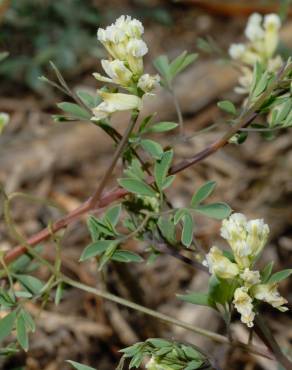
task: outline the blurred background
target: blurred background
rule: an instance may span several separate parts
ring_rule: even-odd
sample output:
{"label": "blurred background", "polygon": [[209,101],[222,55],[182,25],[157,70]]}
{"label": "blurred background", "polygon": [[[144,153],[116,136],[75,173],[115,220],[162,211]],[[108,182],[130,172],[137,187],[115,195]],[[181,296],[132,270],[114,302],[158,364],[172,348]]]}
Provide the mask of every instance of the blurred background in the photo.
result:
{"label": "blurred background", "polygon": [[[50,115],[59,113],[55,103],[64,100],[64,96],[38,79],[42,74],[54,79],[49,60],[55,63],[72,89],[83,88],[94,90],[99,86],[91,74],[100,70],[99,59],[106,55],[96,39],[97,28],[109,24],[122,14],[128,14],[141,20],[145,28],[145,38],[150,50],[146,58],[145,71],[154,72],[152,60],[163,53],[172,58],[184,51],[201,52],[198,61],[177,78],[175,88],[185,119],[187,133],[191,134],[224,119],[216,105],[217,100],[230,99],[240,104],[242,98],[232,92],[239,76],[227,62],[218,62],[218,55],[199,51],[200,38],[211,37],[219,51],[227,52],[230,42],[240,42],[248,15],[256,11],[261,13],[280,12],[288,16],[283,27],[281,48],[283,55],[291,55],[292,39],[291,5],[289,1],[181,0],[0,0],[0,52],[9,52],[8,56],[0,65],[0,111],[10,113],[11,121],[0,139],[0,181],[8,192],[23,191],[52,199],[57,202],[67,211],[72,210],[91,194],[108,165],[113,148],[111,143],[102,131],[89,123],[54,123]],[[69,359],[82,362],[102,370],[114,369],[120,357],[119,349],[150,336],[181,339],[201,346],[215,356],[223,369],[268,370],[281,368],[270,361],[221,346],[177,328],[169,327],[121,307],[76,290],[68,290],[58,308],[49,302],[42,311],[37,302],[27,308],[38,317],[36,333],[31,337],[30,351],[7,359],[0,358],[0,369],[54,370],[69,369],[64,360]],[[264,218],[271,228],[272,234],[262,262],[274,259],[276,270],[291,267],[292,245],[292,131],[281,132],[275,141],[266,141],[258,134],[250,135],[243,146],[229,146],[198,165],[178,175],[171,197],[175,205],[182,206],[205,180],[215,180],[218,184],[213,199],[227,202],[235,210],[255,218]],[[174,294],[206,289],[206,276],[167,256],[162,256],[152,265],[131,266],[131,272],[113,265],[108,272],[105,289],[193,324],[224,334],[224,324],[215,312],[178,301]],[[90,239],[83,221],[67,229],[63,241],[63,269],[69,275],[87,284],[101,285],[94,263],[77,263],[82,250]],[[41,206],[17,200],[13,206],[13,217],[22,232],[29,237],[60,214]],[[292,334],[292,313],[280,314],[265,306],[267,318],[281,345],[287,351],[291,350]],[[218,137],[225,128],[223,123],[217,129],[195,136],[185,143],[175,145],[176,160],[190,156]],[[144,113],[158,111],[159,118],[171,121],[177,120],[170,96],[161,90],[155,98],[145,102]],[[201,244],[207,250],[214,243],[225,245],[218,237],[220,223],[198,218],[197,234]],[[0,223],[0,250],[12,248],[17,243],[9,236],[1,218]],[[246,340],[247,330],[239,322],[234,324],[234,332],[238,339]],[[139,281],[140,294],[136,295],[123,283],[127,279]],[[55,250],[49,242],[44,246],[44,256],[53,262]],[[291,292],[288,282],[281,285],[281,293],[291,301]],[[122,132],[126,123],[119,119],[116,128]],[[161,138],[165,145],[176,138]],[[40,270],[40,275],[45,281],[47,272]],[[139,246],[132,245],[137,251]]]}

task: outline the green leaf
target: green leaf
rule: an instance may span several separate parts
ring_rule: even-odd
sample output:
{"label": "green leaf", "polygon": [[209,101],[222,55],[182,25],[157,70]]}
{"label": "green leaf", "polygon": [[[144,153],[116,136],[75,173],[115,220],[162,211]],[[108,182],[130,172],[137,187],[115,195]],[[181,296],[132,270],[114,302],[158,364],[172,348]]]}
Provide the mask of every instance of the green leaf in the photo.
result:
{"label": "green leaf", "polygon": [[141,140],[141,143],[140,143],[144,150],[149,153],[152,157],[156,159],[160,159],[162,157],[163,153],[163,149],[160,144],[154,141],[149,139],[144,139],[146,140]]}
{"label": "green leaf", "polygon": [[207,306],[211,307],[215,307],[215,304],[211,297],[210,298],[209,294],[205,293],[194,292],[186,295],[177,295],[178,298],[182,300],[193,304]]}
{"label": "green leaf", "polygon": [[163,185],[167,176],[172,160],[173,156],[173,150],[165,151],[160,161],[156,161],[154,168],[154,175],[156,183],[159,189],[162,190]]}
{"label": "green leaf", "polygon": [[44,283],[40,280],[33,276],[28,275],[24,275],[16,274],[18,275],[14,275],[24,288],[26,289],[33,294],[40,294],[43,287],[44,287]]}
{"label": "green leaf", "polygon": [[217,106],[222,110],[233,115],[236,115],[237,113],[236,108],[232,102],[227,100],[223,101],[221,101],[217,103]]}
{"label": "green leaf", "polygon": [[23,315],[19,315],[16,320],[16,329],[17,339],[20,345],[24,350],[25,351],[27,351],[29,346],[28,339],[28,334],[26,328],[25,321]]}
{"label": "green leaf", "polygon": [[1,134],[5,126],[8,124],[9,120],[9,115],[7,113],[1,112],[0,113],[0,134]]}
{"label": "green leaf", "polygon": [[175,227],[169,216],[169,218],[161,216],[160,216],[158,220],[158,225],[161,232],[163,236],[170,244],[174,244],[177,242],[176,239],[176,232]]}
{"label": "green leaf", "polygon": [[209,280],[209,289],[208,293],[211,299],[215,302],[217,302],[223,305],[227,303],[232,301],[234,292],[236,288],[238,283],[234,280],[230,281],[221,279],[217,279],[217,277],[213,275]]}
{"label": "green leaf", "polygon": [[173,175],[166,177],[166,178],[163,183],[162,186],[162,190],[164,190],[168,188],[172,184],[176,177],[175,175]]}
{"label": "green leaf", "polygon": [[141,166],[140,162],[136,159],[132,159],[131,163],[128,168],[124,171],[124,173],[128,178],[132,178],[140,180],[144,180],[145,178],[145,174],[142,169]]}
{"label": "green leaf", "polygon": [[131,357],[139,352],[140,352],[141,348],[142,347],[144,343],[140,342],[136,343],[135,344],[128,347],[124,348],[118,351],[124,353],[129,357]]}
{"label": "green leaf", "polygon": [[186,212],[183,217],[182,219],[183,221],[183,227],[181,239],[183,245],[187,247],[188,247],[191,245],[193,237],[193,219],[190,213]]}
{"label": "green leaf", "polygon": [[98,221],[95,217],[90,215],[87,220],[87,226],[89,230],[91,237],[93,241],[98,241],[99,239],[100,234],[100,230],[98,226]]}
{"label": "green leaf", "polygon": [[234,256],[233,252],[229,250],[223,250],[222,252],[224,257],[228,258],[231,262],[235,263],[236,262]]}
{"label": "green leaf", "polygon": [[269,278],[268,283],[268,284],[272,284],[277,283],[289,277],[292,273],[292,269],[286,269],[275,273]]}
{"label": "green leaf", "polygon": [[58,306],[61,301],[61,300],[63,296],[64,290],[63,284],[62,282],[58,284],[55,294],[55,298],[54,301],[56,306]]}
{"label": "green leaf", "polygon": [[117,250],[119,251],[115,251],[112,256],[111,259],[118,262],[126,262],[124,263],[134,262],[139,263],[144,261],[142,257],[135,253],[130,251],[124,250]]}
{"label": "green leaf", "polygon": [[180,208],[182,209],[178,209],[175,213],[174,218],[174,224],[177,225],[183,217],[188,211],[186,208]]}
{"label": "green leaf", "polygon": [[119,220],[121,211],[121,203],[110,208],[106,211],[105,218],[109,221],[111,225],[115,227],[117,224]]}
{"label": "green leaf", "polygon": [[144,132],[151,133],[157,133],[166,132],[175,129],[178,125],[178,124],[174,122],[164,121],[162,122],[157,123],[153,125],[152,125],[144,130]]}
{"label": "green leaf", "polygon": [[216,186],[216,182],[214,181],[209,181],[207,182],[199,188],[192,198],[191,204],[194,208],[196,206],[208,197],[214,190]]}
{"label": "green leaf", "polygon": [[195,211],[204,215],[208,217],[213,218],[220,220],[228,217],[232,211],[230,207],[225,203],[211,203],[213,204],[202,205],[196,206]]}
{"label": "green leaf", "polygon": [[194,348],[190,346],[181,345],[182,349],[188,358],[195,360],[201,359],[201,355],[202,356],[200,352]]}
{"label": "green leaf", "polygon": [[146,116],[142,121],[140,124],[139,131],[141,133],[143,133],[148,132],[148,128],[147,128],[155,114],[151,114],[151,115]]}
{"label": "green leaf", "polygon": [[72,116],[80,119],[89,120],[91,117],[90,113],[88,112],[83,108],[76,104],[67,102],[63,102],[58,104],[57,103],[58,108],[59,108],[65,112],[71,114]]}
{"label": "green leaf", "polygon": [[111,245],[108,248],[103,254],[100,259],[99,263],[99,267],[98,270],[101,271],[106,264],[111,260],[112,256],[118,247],[119,244],[118,241],[112,241]]}
{"label": "green leaf", "polygon": [[74,361],[69,360],[65,361],[72,365],[75,369],[80,370],[95,370],[94,368],[90,367]]}
{"label": "green leaf", "polygon": [[274,261],[272,261],[266,265],[261,272],[261,282],[266,284],[269,279],[271,275],[273,269]]}
{"label": "green leaf", "polygon": [[170,64],[169,72],[172,79],[178,74],[183,71],[186,67],[196,60],[198,56],[199,55],[194,53],[192,54],[187,54],[187,52],[185,50],[184,52],[174,59]]}
{"label": "green leaf", "polygon": [[81,258],[80,256],[80,261],[84,261],[88,259],[96,256],[100,256],[101,254],[107,250],[114,241],[112,240],[102,240],[91,243],[87,246],[82,253]]}
{"label": "green leaf", "polygon": [[20,315],[22,316],[25,323],[26,328],[31,331],[34,332],[36,328],[36,326],[34,320],[29,312],[23,309],[20,311]]}
{"label": "green leaf", "polygon": [[101,101],[102,99],[97,95],[94,96],[90,94],[86,91],[78,90],[76,93],[77,95],[86,106],[91,109],[96,107]]}
{"label": "green leaf", "polygon": [[170,77],[169,64],[168,58],[166,55],[162,55],[157,58],[153,61],[154,66],[161,75],[162,76],[165,78],[167,83],[171,82],[170,81]]}
{"label": "green leaf", "polygon": [[119,182],[120,186],[133,193],[141,195],[154,197],[156,196],[156,192],[148,185],[142,181],[137,179],[125,178],[121,178],[123,179],[118,179],[118,184]]}
{"label": "green leaf", "polygon": [[172,343],[168,341],[160,338],[149,338],[151,339],[147,339],[146,342],[151,343],[154,347],[158,348],[162,348],[169,347],[171,344]]}
{"label": "green leaf", "polygon": [[203,363],[203,360],[199,360],[199,359],[197,360],[193,360],[190,362],[188,364],[185,368],[184,370],[193,370],[200,369]]}
{"label": "green leaf", "polygon": [[12,331],[13,329],[16,317],[16,315],[14,311],[10,312],[10,313],[0,320],[0,341],[4,340]]}

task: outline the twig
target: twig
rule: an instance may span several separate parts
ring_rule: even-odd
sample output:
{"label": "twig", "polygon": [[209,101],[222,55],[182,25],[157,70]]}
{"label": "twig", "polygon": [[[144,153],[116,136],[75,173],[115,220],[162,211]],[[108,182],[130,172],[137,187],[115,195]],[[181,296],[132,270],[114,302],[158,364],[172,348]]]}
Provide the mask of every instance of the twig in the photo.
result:
{"label": "twig", "polygon": [[138,116],[138,112],[135,111],[132,115],[130,123],[125,133],[119,143],[113,157],[108,169],[102,179],[98,187],[91,198],[89,204],[89,206],[91,209],[95,207],[99,200],[105,187],[111,176],[112,172],[116,165],[118,160],[120,157],[124,149],[128,142],[129,137],[137,121]]}
{"label": "twig", "polygon": [[254,345],[251,347],[241,342],[234,342],[230,343],[228,338],[224,336],[202,328],[194,326],[166,315],[137,304],[107,292],[89,286],[78,282],[64,276],[63,282],[71,286],[84,291],[130,308],[156,318],[169,324],[172,324],[183,328],[193,332],[200,335],[204,336],[218,343],[226,344],[231,345],[235,345],[247,351],[256,355],[262,356],[273,360],[272,354]]}
{"label": "twig", "polygon": [[[246,114],[239,119],[238,123],[233,126],[219,139],[189,159],[188,160],[184,160],[171,168],[169,174],[175,174],[203,160],[227,144],[229,139],[239,130],[252,122],[257,115],[257,111],[261,106],[267,97],[273,90],[281,79],[292,70],[292,62],[284,68],[280,72],[275,80],[266,91],[250,109]],[[102,208],[107,206],[113,202],[129,194],[128,190],[117,188],[102,197],[98,202],[93,202],[91,197],[79,207],[64,217],[55,222],[52,226],[52,231],[56,232],[61,229],[66,227],[70,224],[78,219],[82,215],[91,210],[91,204],[95,203],[95,207]],[[27,251],[26,247],[20,245],[7,252],[4,257],[5,262],[8,264],[12,262]],[[49,238],[51,234],[47,227],[27,240],[27,243],[33,246]],[[149,183],[153,182],[153,178],[149,178]]]}

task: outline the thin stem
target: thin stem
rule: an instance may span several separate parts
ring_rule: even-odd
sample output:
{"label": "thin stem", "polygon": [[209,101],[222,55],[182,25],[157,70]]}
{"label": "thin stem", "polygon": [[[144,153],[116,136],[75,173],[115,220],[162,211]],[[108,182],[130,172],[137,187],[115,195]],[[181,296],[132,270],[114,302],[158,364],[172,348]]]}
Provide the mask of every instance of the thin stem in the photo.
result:
{"label": "thin stem", "polygon": [[250,347],[244,343],[238,342],[234,342],[230,343],[227,337],[221,335],[205,329],[191,325],[182,321],[176,319],[164,314],[150,309],[112,294],[86,285],[78,282],[64,276],[63,282],[67,284],[78,289],[85,291],[92,294],[122,305],[158,319],[167,323],[186,329],[195,333],[206,337],[218,343],[233,345],[237,345],[243,349],[252,353],[258,355],[271,359],[273,359],[270,353],[262,349],[255,346]]}
{"label": "thin stem", "polygon": [[183,117],[179,102],[174,90],[173,87],[170,87],[170,92],[173,100],[177,115],[178,119],[180,134],[182,137],[184,133],[184,124]]}
{"label": "thin stem", "polygon": [[[257,111],[260,107],[266,98],[273,90],[281,79],[291,72],[292,68],[292,62],[281,71],[281,72],[275,80],[270,86],[268,90],[264,93],[247,113],[248,117],[244,116],[240,117],[239,122],[233,126],[219,139],[189,159],[181,161],[181,162],[171,168],[169,174],[175,174],[203,160],[227,144],[229,139],[239,130],[252,122],[254,118],[258,115]],[[91,197],[79,207],[64,217],[56,221],[52,226],[52,230],[55,232],[65,227],[80,218],[80,216],[88,212],[92,208],[90,207]],[[125,189],[117,188],[102,197],[98,203],[99,208],[105,207],[117,200],[129,194]],[[5,253],[5,259],[6,263],[10,263],[26,252],[25,246],[20,245]],[[47,227],[33,236],[27,241],[29,245],[33,246],[49,238],[51,235]],[[151,176],[147,181],[151,184],[154,180]]]}
{"label": "thin stem", "polygon": [[130,123],[127,128],[125,133],[119,143],[113,156],[113,158],[109,166],[109,167],[101,181],[98,187],[91,198],[90,203],[90,208],[92,208],[96,206],[96,205],[99,201],[103,191],[106,185],[109,180],[114,169],[118,161],[118,160],[123,152],[125,147],[128,143],[128,140],[131,133],[137,121],[138,116],[138,112],[133,112]]}

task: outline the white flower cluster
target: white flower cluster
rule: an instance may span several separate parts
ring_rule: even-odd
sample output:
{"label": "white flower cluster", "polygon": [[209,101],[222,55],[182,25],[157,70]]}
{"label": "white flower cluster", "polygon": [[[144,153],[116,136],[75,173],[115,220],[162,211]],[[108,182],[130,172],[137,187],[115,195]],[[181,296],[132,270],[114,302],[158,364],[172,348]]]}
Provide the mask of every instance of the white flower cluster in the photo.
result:
{"label": "white flower cluster", "polygon": [[231,58],[244,64],[242,68],[242,75],[239,80],[240,86],[236,88],[236,92],[245,94],[249,92],[252,80],[252,72],[251,68],[257,61],[265,65],[269,71],[273,72],[278,70],[282,64],[282,58],[278,55],[274,56],[279,42],[279,30],[281,26],[281,20],[277,14],[269,14],[264,17],[257,13],[253,13],[249,18],[245,31],[245,36],[249,39],[247,43],[232,44],[229,49],[229,54]]}
{"label": "white flower cluster", "polygon": [[207,255],[205,263],[208,267],[210,272],[220,279],[235,279],[240,286],[235,290],[233,302],[237,311],[241,314],[241,321],[249,327],[253,327],[253,321],[255,316],[254,307],[254,299],[265,301],[281,311],[285,311],[289,308],[283,306],[287,301],[285,298],[281,297],[277,289],[277,284],[262,284],[259,271],[255,271],[251,270],[256,260],[262,251],[267,241],[269,233],[269,226],[261,219],[257,219],[248,221],[244,215],[239,213],[234,213],[227,219],[223,220],[221,230],[221,236],[227,240],[232,250],[235,262],[224,256],[223,252],[218,248],[214,246]]}
{"label": "white flower cluster", "polygon": [[[148,53],[148,48],[142,37],[144,30],[142,23],[138,20],[123,15],[117,19],[115,23],[104,29],[99,27],[97,34],[98,39],[106,49],[111,59],[106,59],[101,61],[101,65],[107,76],[103,76],[95,72],[94,77],[99,81],[116,84],[126,89],[137,90],[137,95],[110,93],[104,93],[99,91],[100,96],[105,100],[93,110],[94,115],[93,120],[98,121],[117,111],[133,109],[140,109],[142,102],[140,96],[153,90],[158,85],[160,80],[158,75],[152,76],[148,74],[143,74],[143,56]],[[139,94],[137,88],[141,90],[142,94]]]}

